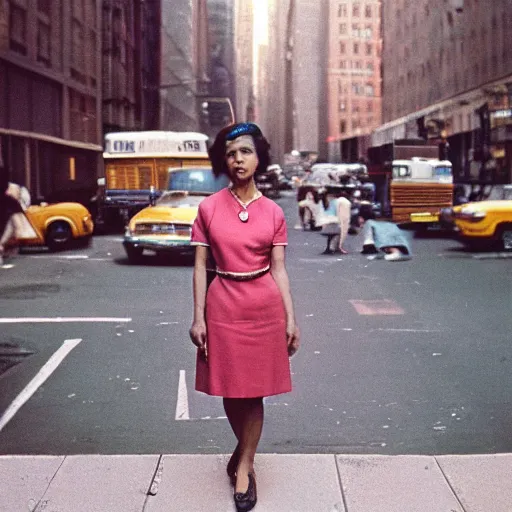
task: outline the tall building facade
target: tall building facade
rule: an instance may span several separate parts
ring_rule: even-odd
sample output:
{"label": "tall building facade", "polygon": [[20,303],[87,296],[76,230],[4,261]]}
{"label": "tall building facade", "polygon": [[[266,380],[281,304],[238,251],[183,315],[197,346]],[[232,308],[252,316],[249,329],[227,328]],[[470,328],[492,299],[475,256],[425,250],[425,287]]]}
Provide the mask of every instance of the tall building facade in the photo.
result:
{"label": "tall building facade", "polygon": [[372,144],[377,147],[397,139],[424,138],[434,140],[447,140],[449,145],[448,155],[452,161],[456,179],[479,179],[511,182],[512,128],[512,50],[509,31],[512,23],[512,0],[496,0],[492,2],[479,2],[475,0],[421,0],[414,2],[383,0],[383,24],[384,28],[383,55],[383,125],[372,135]]}
{"label": "tall building facade", "polygon": [[158,86],[160,82],[159,61],[160,34],[155,28],[158,24],[160,13],[160,2],[141,2],[137,0],[103,0],[102,24],[103,46],[102,58],[103,114],[103,128],[104,134],[113,131],[155,129],[158,127]]}
{"label": "tall building facade", "polygon": [[199,126],[199,116],[198,101],[206,89],[209,79],[207,72],[207,43],[208,24],[206,4],[206,0],[161,0],[159,77],[160,81],[157,87],[160,92],[159,121],[159,129],[181,131],[197,131]]}
{"label": "tall building facade", "polygon": [[366,148],[361,144],[354,144],[354,140],[363,140],[362,136],[368,135],[381,124],[382,99],[381,94],[381,51],[382,47],[381,28],[381,0],[344,0],[337,2],[329,2],[329,15],[328,81],[329,143],[331,159],[340,159],[346,161],[353,161],[364,158]]}
{"label": "tall building facade", "polygon": [[325,25],[327,0],[269,0],[268,19],[268,42],[258,49],[260,70],[256,95],[257,119],[262,125],[269,138],[273,151],[273,157],[278,163],[283,163],[285,156],[293,151],[303,151],[322,152],[325,139],[325,130],[322,125],[328,115],[325,97],[326,62],[325,55]]}
{"label": "tall building facade", "polygon": [[[235,36],[235,4],[234,0],[207,0],[208,18],[208,41],[209,45],[208,52],[208,68],[210,81],[209,86],[209,92],[212,96],[229,98],[234,107],[236,105],[234,75],[235,57],[235,50],[234,46]],[[246,3],[252,3],[247,0]],[[235,114],[235,118],[239,114]]]}
{"label": "tall building facade", "polygon": [[249,0],[236,0],[234,7],[234,45],[235,57],[234,61],[235,89],[236,104],[235,109],[237,121],[253,121],[255,116],[254,107],[254,85],[253,80],[255,51],[254,50],[254,18],[253,1]]}
{"label": "tall building facade", "polygon": [[0,0],[0,167],[5,169],[11,179],[28,187],[35,199],[57,200],[61,198],[81,200],[95,190],[97,168],[102,149],[101,110],[102,91],[101,54],[102,43],[101,34],[102,4],[96,0],[83,1],[45,0]]}

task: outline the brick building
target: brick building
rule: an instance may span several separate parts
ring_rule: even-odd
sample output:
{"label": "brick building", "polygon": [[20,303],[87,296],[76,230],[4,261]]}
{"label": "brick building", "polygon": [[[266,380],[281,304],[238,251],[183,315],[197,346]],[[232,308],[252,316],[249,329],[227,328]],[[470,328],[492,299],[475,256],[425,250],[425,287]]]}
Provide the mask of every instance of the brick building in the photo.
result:
{"label": "brick building", "polygon": [[101,2],[94,0],[83,1],[45,0],[0,0],[0,167],[4,167],[12,180],[27,185],[34,198],[43,197],[48,200],[63,198],[82,199],[95,189],[97,162],[101,153]]}
{"label": "brick building", "polygon": [[[381,0],[347,0],[338,2],[329,2],[328,77],[328,106],[329,118],[328,133],[331,159],[339,159],[343,161],[355,161],[365,157],[365,146],[355,143],[381,124],[381,48],[382,44],[381,33]],[[340,153],[336,154],[335,148],[339,148]]]}
{"label": "brick building", "polygon": [[478,179],[497,182],[512,182],[511,156],[512,152],[512,53],[509,30],[512,23],[512,0],[499,0],[484,2],[473,0],[419,0],[413,3],[399,0],[383,0],[383,126],[376,130],[372,138],[372,145],[378,147],[398,139],[428,138],[432,141],[446,139],[450,145],[448,155],[454,166],[454,177],[459,180]]}

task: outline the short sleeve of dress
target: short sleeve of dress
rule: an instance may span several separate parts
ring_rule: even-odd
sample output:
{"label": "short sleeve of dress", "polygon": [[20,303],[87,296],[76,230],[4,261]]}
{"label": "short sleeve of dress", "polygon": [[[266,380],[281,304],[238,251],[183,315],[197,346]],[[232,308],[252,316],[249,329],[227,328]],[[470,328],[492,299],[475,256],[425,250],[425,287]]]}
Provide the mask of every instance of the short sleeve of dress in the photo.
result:
{"label": "short sleeve of dress", "polygon": [[274,218],[274,222],[275,228],[274,232],[273,245],[282,245],[284,246],[288,244],[287,237],[287,229],[286,222],[282,208],[277,208]]}
{"label": "short sleeve of dress", "polygon": [[192,227],[191,240],[191,245],[198,246],[196,245],[206,246],[210,245],[209,241],[208,232],[205,208],[200,203],[198,210],[198,214],[196,218]]}

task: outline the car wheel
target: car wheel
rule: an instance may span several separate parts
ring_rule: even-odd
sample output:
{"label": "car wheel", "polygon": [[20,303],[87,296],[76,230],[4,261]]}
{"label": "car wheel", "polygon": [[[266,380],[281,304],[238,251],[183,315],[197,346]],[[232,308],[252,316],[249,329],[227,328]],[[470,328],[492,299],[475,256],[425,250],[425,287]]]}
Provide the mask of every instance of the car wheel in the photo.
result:
{"label": "car wheel", "polygon": [[508,225],[503,227],[500,230],[500,238],[502,249],[507,251],[512,250],[512,225]]}
{"label": "car wheel", "polygon": [[126,253],[129,261],[131,263],[138,263],[142,260],[143,252],[143,248],[137,247],[125,246]]}
{"label": "car wheel", "polygon": [[60,250],[66,247],[71,242],[72,238],[72,231],[70,226],[67,222],[63,221],[59,221],[51,223],[47,230],[46,241],[47,245],[51,251],[55,251]]}

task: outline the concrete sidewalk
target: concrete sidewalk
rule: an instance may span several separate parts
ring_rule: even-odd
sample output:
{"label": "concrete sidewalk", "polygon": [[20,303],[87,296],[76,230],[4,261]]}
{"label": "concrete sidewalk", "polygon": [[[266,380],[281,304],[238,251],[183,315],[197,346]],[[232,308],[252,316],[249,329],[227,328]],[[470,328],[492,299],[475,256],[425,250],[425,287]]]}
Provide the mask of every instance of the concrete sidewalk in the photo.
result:
{"label": "concrete sidewalk", "polygon": [[[257,512],[512,512],[512,454],[457,456],[362,456],[340,455],[284,455],[258,454],[256,461],[258,496]],[[232,489],[225,471],[228,455],[122,455],[116,456],[82,455],[76,456],[0,456],[0,512],[9,512],[231,512],[235,510],[232,498]]]}

